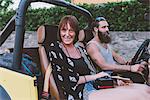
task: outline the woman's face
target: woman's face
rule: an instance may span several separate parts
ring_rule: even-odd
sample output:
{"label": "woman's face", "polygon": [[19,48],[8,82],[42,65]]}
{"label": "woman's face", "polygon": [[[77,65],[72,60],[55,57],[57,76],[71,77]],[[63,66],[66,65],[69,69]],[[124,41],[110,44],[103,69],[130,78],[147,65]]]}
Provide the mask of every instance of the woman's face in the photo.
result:
{"label": "woman's face", "polygon": [[71,27],[69,23],[67,23],[67,24],[62,26],[60,29],[60,36],[63,43],[67,45],[73,44],[73,42],[75,38],[75,32]]}

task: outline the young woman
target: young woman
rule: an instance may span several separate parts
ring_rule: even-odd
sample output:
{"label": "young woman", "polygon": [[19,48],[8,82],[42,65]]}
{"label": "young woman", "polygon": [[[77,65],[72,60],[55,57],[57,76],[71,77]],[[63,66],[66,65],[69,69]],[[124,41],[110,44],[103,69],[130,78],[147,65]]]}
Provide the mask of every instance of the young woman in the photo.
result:
{"label": "young woman", "polygon": [[76,42],[78,34],[78,22],[76,18],[73,16],[70,15],[63,17],[60,22],[58,29],[58,39],[59,41],[55,43],[51,43],[50,45],[49,52],[49,56],[50,62],[52,66],[52,71],[57,87],[60,94],[60,98],[63,99],[73,100],[76,99],[83,99],[83,89],[86,82],[97,79],[98,78],[106,76],[110,76],[107,73],[101,72],[97,74],[93,75],[90,75],[90,71],[82,56],[78,48],[75,47],[74,44]]}

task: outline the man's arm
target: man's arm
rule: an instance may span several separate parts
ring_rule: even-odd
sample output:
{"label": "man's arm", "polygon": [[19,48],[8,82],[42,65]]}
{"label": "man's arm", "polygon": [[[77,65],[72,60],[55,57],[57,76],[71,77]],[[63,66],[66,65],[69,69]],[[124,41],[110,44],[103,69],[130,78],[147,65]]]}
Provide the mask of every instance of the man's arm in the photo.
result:
{"label": "man's arm", "polygon": [[122,57],[114,51],[112,49],[112,55],[116,62],[120,64],[122,64],[122,65],[127,63],[127,61],[125,61],[123,57]]}
{"label": "man's arm", "polygon": [[138,71],[139,65],[134,65],[133,64],[132,69],[130,65],[124,65],[110,64],[107,63],[99,51],[97,47],[94,43],[89,43],[91,44],[88,44],[86,48],[89,55],[92,59],[101,69],[105,70],[109,70],[120,71],[118,70],[123,71],[130,71],[137,72]]}

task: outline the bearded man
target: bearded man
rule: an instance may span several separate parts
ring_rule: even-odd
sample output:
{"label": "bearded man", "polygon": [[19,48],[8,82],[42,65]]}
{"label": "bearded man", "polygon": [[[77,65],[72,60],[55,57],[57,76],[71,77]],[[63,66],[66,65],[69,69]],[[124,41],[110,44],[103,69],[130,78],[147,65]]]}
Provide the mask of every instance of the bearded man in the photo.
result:
{"label": "bearded man", "polygon": [[[130,65],[126,63],[128,62],[124,60],[120,55],[113,51],[110,45],[111,41],[111,38],[109,32],[109,25],[105,18],[103,17],[97,17],[95,21],[92,24],[92,29],[94,34],[94,38],[88,42],[86,48],[89,55],[97,66],[100,67],[101,70],[111,70],[115,72],[127,72],[126,76],[127,74],[129,76],[133,82],[140,83],[144,83],[144,79],[141,77],[140,73],[143,71],[144,65],[140,64]],[[135,74],[137,75],[134,75]]]}

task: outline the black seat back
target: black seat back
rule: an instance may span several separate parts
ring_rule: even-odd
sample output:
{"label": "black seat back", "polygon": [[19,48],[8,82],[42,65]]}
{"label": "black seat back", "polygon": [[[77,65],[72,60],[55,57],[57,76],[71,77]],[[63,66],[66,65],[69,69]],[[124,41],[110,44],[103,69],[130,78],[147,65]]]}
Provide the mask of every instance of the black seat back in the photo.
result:
{"label": "black seat back", "polygon": [[[40,26],[37,31],[38,37],[38,44],[39,48],[38,50],[40,58],[41,67],[42,71],[42,74],[45,76],[46,69],[49,67],[47,66],[52,67],[50,66],[49,65],[48,49],[51,42],[57,41],[57,30],[58,30],[57,26],[47,25],[42,25],[44,26]],[[49,81],[50,84],[49,84],[51,96],[55,98],[57,99],[55,100],[57,100],[61,99],[59,97],[59,93],[54,79],[52,73],[51,74]]]}
{"label": "black seat back", "polygon": [[50,43],[53,42],[57,41],[57,34],[58,26],[50,25],[44,25],[40,27],[44,28],[42,30],[42,35],[45,35],[41,37],[37,37],[39,38],[43,38],[44,39],[40,39],[43,41],[38,41],[38,43],[43,45],[45,47],[46,51],[47,54],[47,50]]}

